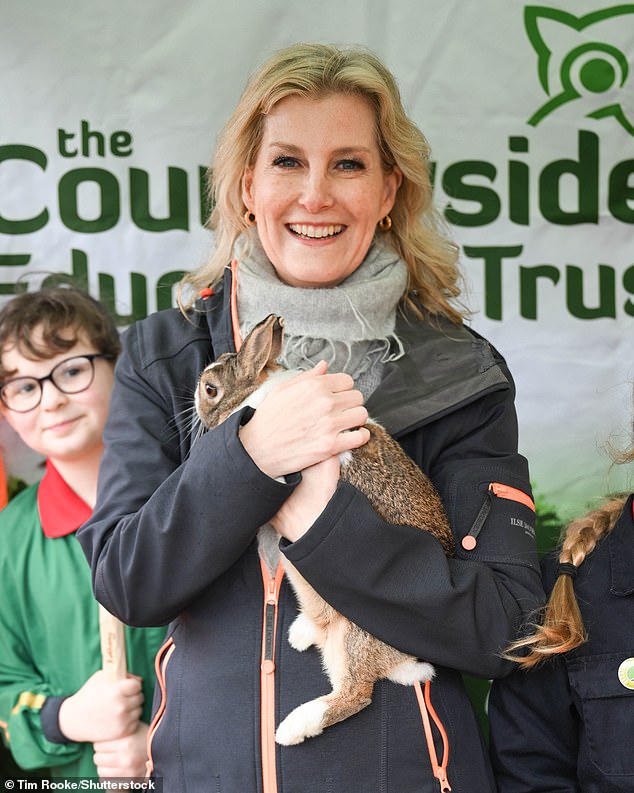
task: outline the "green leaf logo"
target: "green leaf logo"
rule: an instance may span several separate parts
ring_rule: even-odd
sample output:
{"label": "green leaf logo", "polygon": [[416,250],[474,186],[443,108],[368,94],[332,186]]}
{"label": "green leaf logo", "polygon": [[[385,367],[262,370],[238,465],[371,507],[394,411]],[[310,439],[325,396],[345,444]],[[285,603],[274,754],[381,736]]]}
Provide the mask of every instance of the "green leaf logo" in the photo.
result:
{"label": "green leaf logo", "polygon": [[529,125],[536,126],[561,106],[574,100],[579,101],[586,117],[597,119],[614,117],[628,133],[634,136],[634,65],[623,52],[627,49],[631,54],[634,35],[634,4],[626,4],[596,11],[579,17],[554,8],[535,6],[525,6],[524,17],[526,33],[537,55],[538,77],[544,92],[551,98],[528,119]]}

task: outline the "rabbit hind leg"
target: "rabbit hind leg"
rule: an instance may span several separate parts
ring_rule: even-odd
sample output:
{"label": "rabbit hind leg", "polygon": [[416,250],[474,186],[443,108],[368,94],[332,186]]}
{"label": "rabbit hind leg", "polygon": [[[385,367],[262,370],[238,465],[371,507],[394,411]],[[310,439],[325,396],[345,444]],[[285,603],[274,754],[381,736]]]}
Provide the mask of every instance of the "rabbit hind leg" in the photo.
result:
{"label": "rabbit hind leg", "polygon": [[298,706],[280,723],[276,733],[276,741],[284,746],[301,743],[307,738],[321,734],[325,728],[345,719],[370,705],[374,683],[377,678],[365,654],[365,639],[368,635],[339,614],[328,627],[325,643],[322,648],[322,660],[333,689],[330,693]]}
{"label": "rabbit hind leg", "polygon": [[307,738],[314,737],[322,733],[324,729],[355,714],[362,710],[370,704],[373,685],[368,683],[362,690],[355,686],[342,688],[298,706],[281,722],[276,731],[276,742],[282,745],[295,745],[301,743]]}

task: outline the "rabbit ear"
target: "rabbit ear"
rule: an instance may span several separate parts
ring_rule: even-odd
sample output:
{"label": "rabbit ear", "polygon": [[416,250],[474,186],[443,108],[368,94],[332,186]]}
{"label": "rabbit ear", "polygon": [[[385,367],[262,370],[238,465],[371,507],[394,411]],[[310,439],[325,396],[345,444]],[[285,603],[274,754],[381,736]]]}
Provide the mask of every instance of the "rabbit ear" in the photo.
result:
{"label": "rabbit ear", "polygon": [[258,375],[267,367],[278,368],[276,361],[282,352],[283,334],[283,318],[271,314],[253,328],[244,341],[238,355],[239,364],[252,376]]}

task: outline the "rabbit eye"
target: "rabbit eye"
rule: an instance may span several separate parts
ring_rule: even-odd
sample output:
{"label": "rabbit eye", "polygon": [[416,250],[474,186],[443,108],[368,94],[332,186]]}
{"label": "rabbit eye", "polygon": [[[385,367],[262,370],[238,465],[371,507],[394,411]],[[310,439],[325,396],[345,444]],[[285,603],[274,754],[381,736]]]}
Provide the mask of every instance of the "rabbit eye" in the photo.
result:
{"label": "rabbit eye", "polygon": [[206,384],[205,385],[205,392],[207,396],[208,397],[213,399],[217,396],[218,390],[214,385],[208,383]]}

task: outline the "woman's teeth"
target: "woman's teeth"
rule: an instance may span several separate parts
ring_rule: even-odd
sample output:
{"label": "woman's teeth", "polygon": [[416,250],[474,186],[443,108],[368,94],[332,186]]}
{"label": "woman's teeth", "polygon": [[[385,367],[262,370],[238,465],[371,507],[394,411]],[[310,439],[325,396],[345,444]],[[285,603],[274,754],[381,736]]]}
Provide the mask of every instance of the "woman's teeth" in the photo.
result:
{"label": "woman's teeth", "polygon": [[289,224],[289,229],[296,234],[307,238],[318,239],[335,236],[343,230],[344,226],[342,225],[316,226],[301,224]]}

